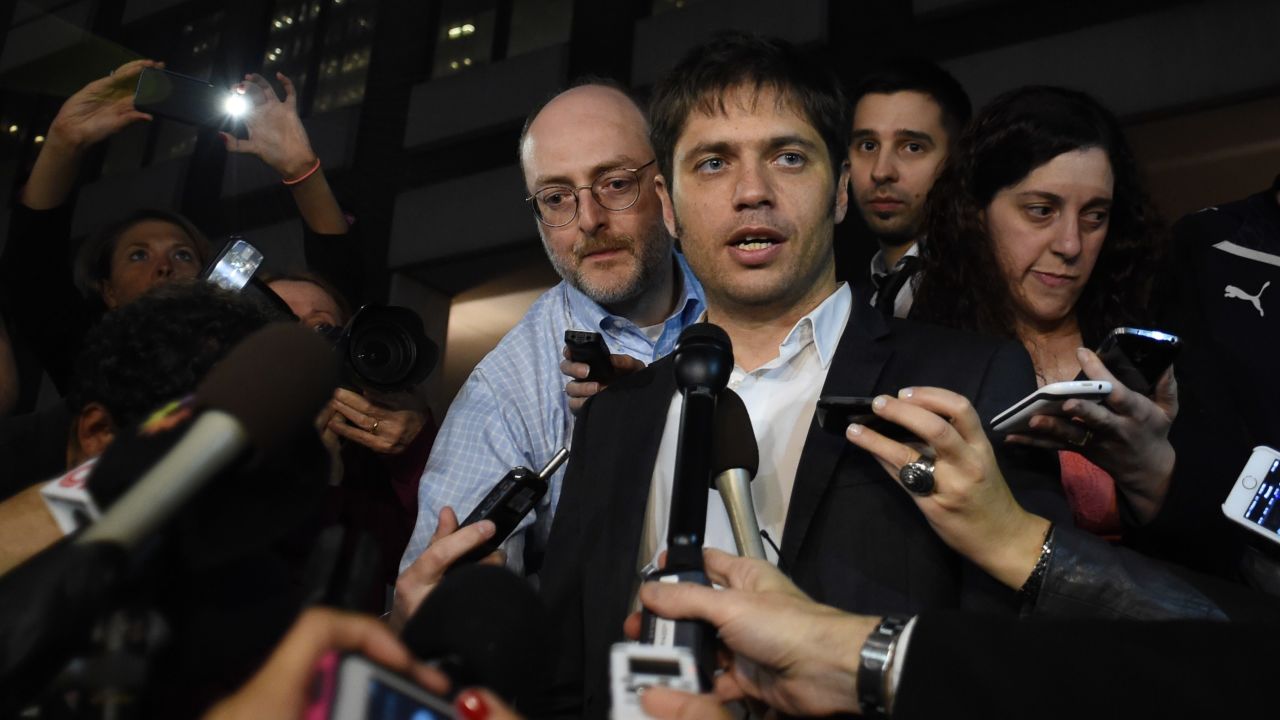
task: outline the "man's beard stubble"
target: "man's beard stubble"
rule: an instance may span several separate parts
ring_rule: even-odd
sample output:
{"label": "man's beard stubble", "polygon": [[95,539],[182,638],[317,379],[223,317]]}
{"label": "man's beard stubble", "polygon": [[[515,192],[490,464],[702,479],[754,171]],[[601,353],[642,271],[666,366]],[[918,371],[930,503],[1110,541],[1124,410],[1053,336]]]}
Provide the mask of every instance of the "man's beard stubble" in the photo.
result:
{"label": "man's beard stubble", "polygon": [[[581,240],[574,245],[572,252],[576,262],[574,267],[565,267],[547,250],[548,256],[559,275],[597,304],[607,307],[628,303],[640,297],[653,283],[663,268],[663,263],[670,262],[672,241],[660,221],[652,229],[647,237],[639,240],[630,236],[595,236]],[[614,248],[626,250],[636,260],[631,277],[607,285],[595,283],[582,268],[582,262],[587,255],[601,250]]]}

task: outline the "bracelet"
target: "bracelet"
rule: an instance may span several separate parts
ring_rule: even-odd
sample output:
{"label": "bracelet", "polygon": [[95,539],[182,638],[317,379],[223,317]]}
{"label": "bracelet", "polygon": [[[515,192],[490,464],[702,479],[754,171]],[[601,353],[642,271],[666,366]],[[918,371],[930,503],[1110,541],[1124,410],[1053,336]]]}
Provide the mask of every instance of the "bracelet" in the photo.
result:
{"label": "bracelet", "polygon": [[888,670],[893,661],[897,642],[910,618],[891,616],[885,616],[868,637],[860,650],[857,677],[857,688],[859,704],[863,715],[870,718],[888,718]]}
{"label": "bracelet", "polygon": [[321,163],[320,159],[317,157],[314,165],[308,170],[296,178],[282,180],[282,183],[287,186],[299,184],[307,179],[320,169]]}
{"label": "bracelet", "polygon": [[1052,542],[1055,525],[1051,522],[1044,536],[1039,557],[1030,574],[1018,592],[1018,597],[1025,603],[1033,604],[1037,598],[1047,572],[1047,566],[1053,551]]}

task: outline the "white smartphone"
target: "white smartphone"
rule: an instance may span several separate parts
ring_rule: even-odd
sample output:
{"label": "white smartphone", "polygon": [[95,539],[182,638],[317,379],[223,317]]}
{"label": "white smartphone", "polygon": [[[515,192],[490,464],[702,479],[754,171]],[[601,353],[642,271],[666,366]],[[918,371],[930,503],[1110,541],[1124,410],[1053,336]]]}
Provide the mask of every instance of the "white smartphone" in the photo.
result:
{"label": "white smartphone", "polygon": [[661,646],[630,642],[625,642],[612,645],[610,660],[612,708],[611,720],[644,720],[649,718],[640,705],[640,694],[646,688],[653,686],[663,686],[695,694],[701,692],[694,656],[688,648],[677,646]]}
{"label": "white smartphone", "polygon": [[451,705],[422,688],[412,681],[359,655],[332,652],[327,654],[316,664],[316,676],[311,687],[310,703],[302,715],[305,720],[443,720],[457,717]]}
{"label": "white smartphone", "polygon": [[1280,543],[1280,473],[1280,451],[1266,446],[1257,446],[1222,506],[1223,513],[1232,521],[1276,543]]}
{"label": "white smartphone", "polygon": [[1049,415],[1065,417],[1069,414],[1062,411],[1062,406],[1067,400],[1080,399],[1101,403],[1112,391],[1112,384],[1107,381],[1085,380],[1075,380],[1049,384],[1038,389],[993,418],[991,424],[994,431],[1002,433],[1023,433],[1031,431],[1029,423],[1034,415]]}

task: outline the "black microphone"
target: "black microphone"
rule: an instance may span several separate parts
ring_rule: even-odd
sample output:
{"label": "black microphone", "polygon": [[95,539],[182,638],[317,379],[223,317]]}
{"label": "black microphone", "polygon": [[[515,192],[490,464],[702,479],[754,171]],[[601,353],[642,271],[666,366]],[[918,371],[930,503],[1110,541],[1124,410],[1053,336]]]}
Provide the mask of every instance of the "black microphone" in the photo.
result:
{"label": "black microphone", "polygon": [[527,582],[505,568],[486,565],[465,565],[448,574],[426,598],[404,628],[401,639],[415,656],[425,661],[435,661],[450,678],[455,692],[469,686],[485,686],[505,699],[527,698],[543,686],[550,665],[546,656],[551,645],[548,614],[540,599]]}
{"label": "black microphone", "polygon": [[[673,355],[676,384],[683,396],[667,540],[667,556],[665,568],[646,577],[646,581],[669,582],[690,582],[708,586],[712,585],[705,574],[702,554],[712,463],[717,396],[724,390],[733,366],[732,346],[726,332],[711,323],[700,323],[686,327],[677,342]],[[663,619],[646,609],[642,614],[642,639],[649,645],[686,647],[693,652],[703,690],[709,690],[716,660],[715,628],[701,621]]]}
{"label": "black microphone", "polygon": [[761,536],[751,491],[751,483],[758,469],[759,453],[750,417],[740,396],[732,390],[726,389],[720,393],[716,410],[712,444],[713,450],[712,471],[715,477],[714,484],[725,506],[739,555],[767,560]]}
{"label": "black microphone", "polygon": [[667,570],[703,569],[702,550],[705,533],[708,490],[711,480],[711,465],[714,419],[717,395],[726,387],[733,365],[732,343],[726,333],[718,326],[708,323],[698,323],[685,328],[675,346],[673,361],[676,383],[683,396],[667,536],[668,545]]}

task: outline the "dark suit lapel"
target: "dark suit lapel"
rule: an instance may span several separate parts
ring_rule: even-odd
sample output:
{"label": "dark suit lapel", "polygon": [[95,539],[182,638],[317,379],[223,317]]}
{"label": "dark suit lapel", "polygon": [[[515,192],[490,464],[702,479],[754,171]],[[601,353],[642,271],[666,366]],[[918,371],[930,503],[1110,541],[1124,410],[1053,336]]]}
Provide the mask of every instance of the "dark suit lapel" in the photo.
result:
{"label": "dark suit lapel", "polygon": [[[860,294],[855,293],[849,320],[838,345],[822,390],[822,395],[843,396],[872,396],[884,366],[894,353],[884,340],[890,333],[886,321]],[[813,517],[833,477],[839,460],[849,442],[844,437],[823,431],[814,417],[811,422],[798,467],[783,534],[780,562],[782,569],[793,567]]]}
{"label": "dark suit lapel", "polygon": [[[584,542],[595,543],[596,547],[585,554],[588,560],[584,569],[584,611],[588,617],[585,640],[587,648],[607,647],[621,632],[621,622],[630,608],[631,596],[638,584],[636,569],[652,477],[670,403],[676,390],[672,364],[669,357],[654,364],[652,382],[619,395],[611,407],[609,425],[617,435],[610,448],[600,450],[612,456],[599,466],[615,468],[612,477],[596,478],[600,483],[608,483],[606,502],[592,505],[606,514],[597,525],[602,530],[598,538],[583,538]],[[607,638],[595,636],[607,632]]]}

